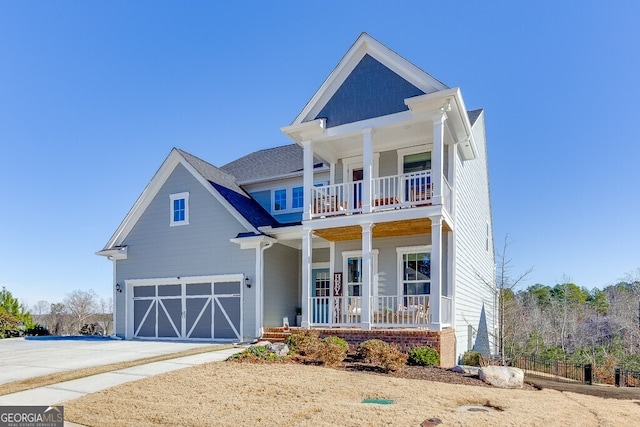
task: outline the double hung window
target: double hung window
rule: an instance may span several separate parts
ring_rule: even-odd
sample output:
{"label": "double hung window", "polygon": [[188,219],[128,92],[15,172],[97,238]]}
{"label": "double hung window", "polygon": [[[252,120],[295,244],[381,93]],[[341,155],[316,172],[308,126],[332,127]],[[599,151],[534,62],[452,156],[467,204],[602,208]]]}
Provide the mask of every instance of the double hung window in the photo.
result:
{"label": "double hung window", "polygon": [[170,194],[170,226],[189,225],[189,192],[182,192],[184,193]]}
{"label": "double hung window", "polygon": [[431,282],[430,277],[431,272],[430,251],[430,247],[426,246],[424,247],[398,248],[399,282],[401,285],[403,295],[429,295]]}

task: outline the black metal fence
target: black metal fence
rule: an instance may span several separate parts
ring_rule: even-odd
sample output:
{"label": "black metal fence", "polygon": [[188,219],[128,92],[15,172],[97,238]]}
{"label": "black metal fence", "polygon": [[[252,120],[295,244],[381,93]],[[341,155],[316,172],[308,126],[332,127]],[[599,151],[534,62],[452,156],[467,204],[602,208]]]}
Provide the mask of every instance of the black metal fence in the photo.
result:
{"label": "black metal fence", "polygon": [[625,387],[640,387],[640,372],[636,371],[628,371],[617,368],[605,368],[596,366],[589,364],[585,365],[572,363],[567,361],[542,359],[531,356],[519,356],[511,359],[511,365],[522,369],[526,375],[562,382],[582,384],[607,384]]}

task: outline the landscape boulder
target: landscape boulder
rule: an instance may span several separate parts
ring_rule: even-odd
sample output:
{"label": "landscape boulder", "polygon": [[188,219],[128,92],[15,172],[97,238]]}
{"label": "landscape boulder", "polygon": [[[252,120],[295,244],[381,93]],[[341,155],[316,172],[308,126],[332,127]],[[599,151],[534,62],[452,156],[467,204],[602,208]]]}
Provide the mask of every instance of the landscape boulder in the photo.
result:
{"label": "landscape boulder", "polygon": [[519,388],[523,387],[524,379],[524,372],[520,369],[511,367],[499,366],[487,366],[479,369],[478,375],[480,379],[489,384],[501,388]]}
{"label": "landscape boulder", "polygon": [[268,346],[268,347],[270,351],[281,357],[287,356],[289,352],[289,348],[286,344],[282,343],[273,343]]}

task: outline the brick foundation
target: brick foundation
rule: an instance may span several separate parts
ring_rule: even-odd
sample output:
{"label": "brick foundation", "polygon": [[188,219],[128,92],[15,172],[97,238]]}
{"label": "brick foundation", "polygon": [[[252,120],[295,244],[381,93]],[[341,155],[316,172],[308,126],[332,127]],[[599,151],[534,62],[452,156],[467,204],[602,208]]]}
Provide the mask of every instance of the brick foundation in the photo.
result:
{"label": "brick foundation", "polygon": [[[423,346],[428,346],[437,350],[440,355],[440,366],[446,368],[456,365],[455,346],[455,333],[454,329],[446,329],[442,331],[408,330],[396,330],[392,329],[382,330],[363,330],[342,328],[326,329],[313,329],[318,331],[321,337],[332,336],[337,336],[346,340],[349,345],[351,350],[355,350],[361,342],[371,339],[379,339],[389,343],[396,344],[402,351],[407,352],[413,348]],[[292,333],[295,333],[298,328],[292,328]]]}

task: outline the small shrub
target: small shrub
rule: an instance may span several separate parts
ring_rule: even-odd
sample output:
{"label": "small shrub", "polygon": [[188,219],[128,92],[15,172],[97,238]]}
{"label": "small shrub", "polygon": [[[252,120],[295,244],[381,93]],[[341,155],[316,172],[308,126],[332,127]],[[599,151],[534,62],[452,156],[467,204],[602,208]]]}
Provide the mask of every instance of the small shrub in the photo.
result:
{"label": "small shrub", "polygon": [[411,349],[408,354],[408,364],[416,366],[432,366],[439,365],[440,361],[440,356],[437,350],[427,346],[424,346]]}
{"label": "small shrub", "polygon": [[27,335],[34,336],[47,336],[51,335],[48,329],[45,327],[41,325],[38,324],[33,327],[25,331],[26,336]]}
{"label": "small shrub", "polygon": [[379,339],[373,339],[362,342],[358,347],[357,353],[365,362],[373,364],[380,367],[386,371],[402,371],[407,361],[407,355],[400,351],[397,346],[389,344]]}
{"label": "small shrub", "polygon": [[95,323],[93,324],[84,324],[81,328],[79,332],[80,335],[84,335],[101,336],[103,335],[103,329],[99,324]]}
{"label": "small shrub", "polygon": [[309,329],[307,330],[301,330],[291,334],[286,340],[286,343],[292,351],[301,355],[309,355],[313,354],[320,341],[319,334],[317,331]]}
{"label": "small shrub", "polygon": [[6,338],[17,337],[21,335],[22,333],[20,320],[16,317],[10,314],[5,311],[0,310],[0,338]]}
{"label": "small shrub", "polygon": [[338,366],[345,359],[348,349],[348,344],[344,339],[333,336],[329,336],[319,341],[314,348],[314,352],[309,356],[327,366]]}
{"label": "small shrub", "polygon": [[344,339],[340,337],[336,336],[328,336],[323,339],[323,341],[332,343],[338,345],[343,348],[347,353],[349,348],[347,341]]}
{"label": "small shrub", "polygon": [[482,355],[478,352],[472,351],[468,351],[463,354],[462,363],[463,365],[476,366],[480,366],[483,364],[482,359]]}
{"label": "small shrub", "polygon": [[247,361],[256,363],[263,362],[279,362],[285,359],[281,357],[272,352],[268,347],[264,346],[251,346],[244,350],[229,357],[227,360],[238,361]]}

